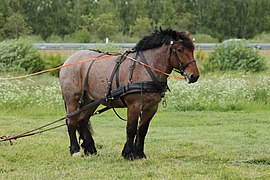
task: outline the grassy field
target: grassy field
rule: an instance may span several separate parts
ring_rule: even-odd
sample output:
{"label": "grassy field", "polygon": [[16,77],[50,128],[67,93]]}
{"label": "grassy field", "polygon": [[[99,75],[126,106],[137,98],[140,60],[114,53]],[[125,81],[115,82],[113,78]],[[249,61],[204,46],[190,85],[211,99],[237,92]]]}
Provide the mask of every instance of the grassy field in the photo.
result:
{"label": "grassy field", "polygon": [[[269,167],[270,163],[270,136],[269,131],[270,125],[269,112],[265,111],[249,113],[245,112],[219,112],[191,111],[183,112],[160,108],[152,123],[146,141],[145,149],[148,159],[130,162],[123,159],[121,153],[125,139],[125,122],[121,121],[110,111],[93,118],[92,122],[95,132],[94,136],[98,150],[98,155],[80,158],[70,158],[68,148],[69,144],[66,127],[42,134],[14,141],[12,147],[8,142],[0,143],[0,179],[7,179],[256,179],[270,179]],[[14,112],[1,112],[1,134],[14,134],[18,132],[22,132],[49,122],[62,116],[64,112],[60,111],[43,112],[36,109],[27,109]],[[121,109],[120,113],[124,116],[125,112]]]}
{"label": "grassy field", "polygon": [[[126,123],[120,120],[110,111],[92,118],[92,122],[98,154],[93,156],[73,158],[69,154],[69,140],[66,127],[62,127],[49,132],[13,141],[13,146],[8,142],[0,142],[0,179],[212,179],[270,179],[270,118],[269,104],[270,100],[270,70],[259,74],[212,74],[204,75],[197,84],[191,85],[181,82],[170,81],[171,92],[167,93],[168,108],[160,107],[150,126],[145,145],[145,152],[148,158],[143,160],[127,161],[121,157],[121,152],[125,142],[125,129]],[[0,82],[0,136],[18,134],[51,122],[65,115],[63,103],[61,97],[58,80],[47,75],[43,75],[35,78],[9,82]],[[121,116],[126,117],[125,108],[119,110]],[[269,52],[262,52],[264,56],[270,57]],[[66,56],[65,52],[61,56]]]}

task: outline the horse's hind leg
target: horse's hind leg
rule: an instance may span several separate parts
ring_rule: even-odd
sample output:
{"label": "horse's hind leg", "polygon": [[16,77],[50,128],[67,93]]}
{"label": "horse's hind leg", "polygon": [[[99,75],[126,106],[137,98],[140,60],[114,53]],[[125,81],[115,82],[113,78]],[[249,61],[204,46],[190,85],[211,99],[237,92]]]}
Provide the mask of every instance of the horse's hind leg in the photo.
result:
{"label": "horse's hind leg", "polygon": [[81,113],[79,120],[79,124],[78,129],[80,136],[80,137],[83,141],[83,143],[81,145],[84,150],[84,154],[87,155],[92,154],[96,154],[97,152],[96,148],[95,147],[95,143],[91,133],[91,125],[89,121],[90,116],[92,115],[98,106],[94,107],[92,107],[86,111]]}
{"label": "horse's hind leg", "polygon": [[[76,135],[76,132],[78,125],[77,117],[79,116],[75,116],[73,117],[67,118],[67,122],[66,120],[69,135],[70,141],[70,154],[73,155],[80,155],[80,147],[78,143]],[[67,112],[73,112],[76,108],[75,106],[71,105],[67,105]]]}

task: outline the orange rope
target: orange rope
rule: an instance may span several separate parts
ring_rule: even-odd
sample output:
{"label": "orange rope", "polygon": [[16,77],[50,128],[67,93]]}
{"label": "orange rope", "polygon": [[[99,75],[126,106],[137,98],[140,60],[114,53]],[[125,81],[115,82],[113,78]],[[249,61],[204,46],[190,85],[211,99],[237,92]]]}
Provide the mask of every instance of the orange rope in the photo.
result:
{"label": "orange rope", "polygon": [[92,58],[88,60],[83,60],[60,66],[57,67],[44,70],[30,74],[28,74],[20,76],[5,78],[0,78],[0,82],[2,80],[12,80],[24,78],[37,75],[45,73],[59,69],[60,69],[72,66],[78,64],[76,65],[81,64],[87,62],[88,62],[101,59],[106,58],[112,56],[116,56],[119,54],[113,54],[111,55],[106,55],[96,58]]}
{"label": "orange rope", "polygon": [[162,74],[166,75],[173,78],[181,80],[185,80],[185,78],[182,78],[182,77],[171,74],[165,73],[167,72],[160,71],[160,70],[155,68],[151,66],[146,64],[142,64],[142,65],[154,70],[155,71]]}
{"label": "orange rope", "polygon": [[128,56],[126,56],[127,58],[137,62],[142,65],[147,67],[157,72],[173,78],[181,80],[185,80],[185,78],[171,74],[169,74],[158,69],[149,65],[136,60],[137,59],[132,58]]}
{"label": "orange rope", "polygon": [[[95,61],[93,60],[98,60],[112,56],[117,56],[120,54],[111,54],[109,55],[104,55],[100,57],[96,58],[92,58],[87,60],[83,60],[60,66],[57,67],[44,70],[30,74],[23,75],[14,77],[4,78],[0,78],[0,82],[2,80],[13,80],[20,79],[37,75],[45,73],[59,69],[60,69],[68,67],[75,65],[81,64],[86,62]],[[185,78],[171,74],[169,74],[151,66],[147,64],[141,63],[141,62],[134,59],[130,57],[126,56],[126,57],[139,63],[142,65],[147,67],[157,72],[171,77],[177,79],[181,80],[185,80]]]}

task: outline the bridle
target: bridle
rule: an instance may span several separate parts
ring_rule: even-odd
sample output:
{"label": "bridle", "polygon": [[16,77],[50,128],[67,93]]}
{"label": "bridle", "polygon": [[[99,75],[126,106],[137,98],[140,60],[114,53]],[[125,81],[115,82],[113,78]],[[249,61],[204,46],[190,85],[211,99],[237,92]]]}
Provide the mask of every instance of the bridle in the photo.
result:
{"label": "bridle", "polygon": [[[181,43],[184,41],[182,40],[175,41],[171,40],[170,42],[170,46],[169,51],[170,49],[169,65],[173,68],[173,70],[179,73],[186,78],[188,78],[186,73],[185,70],[191,63],[196,63],[196,61],[195,60],[191,60],[186,64],[184,65],[181,61],[179,57],[175,48],[174,49],[172,45],[176,43]],[[172,53],[174,53],[176,61],[178,64],[178,69],[174,68],[171,64],[171,61]]]}

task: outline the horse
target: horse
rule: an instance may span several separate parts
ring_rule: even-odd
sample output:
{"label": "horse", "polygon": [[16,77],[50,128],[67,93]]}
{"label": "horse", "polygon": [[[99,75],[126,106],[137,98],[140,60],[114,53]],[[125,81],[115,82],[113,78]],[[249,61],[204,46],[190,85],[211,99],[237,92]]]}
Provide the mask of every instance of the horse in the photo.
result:
{"label": "horse", "polygon": [[[144,151],[144,142],[149,126],[151,120],[157,111],[160,102],[165,92],[168,88],[167,83],[168,74],[175,70],[180,73],[188,83],[193,83],[197,81],[200,74],[194,58],[194,51],[195,47],[189,32],[180,32],[169,29],[163,30],[154,30],[150,35],[145,36],[137,43],[133,49],[122,54],[116,55],[112,55],[95,50],[81,50],[70,56],[63,65],[75,63],[76,65],[61,69],[59,75],[60,84],[67,114],[66,123],[70,141],[70,152],[71,156],[79,156],[95,154],[97,153],[94,140],[92,136],[92,127],[89,119],[95,112],[100,104],[108,108],[127,108],[126,142],[122,151],[122,155],[124,159],[130,160],[146,158]],[[81,146],[82,152],[76,136],[77,130],[82,141]],[[98,60],[81,63],[76,63],[84,60],[97,58]],[[160,70],[157,73],[156,69]]]}

